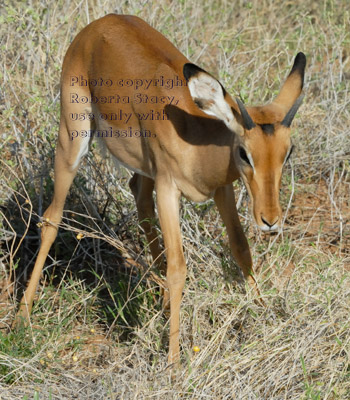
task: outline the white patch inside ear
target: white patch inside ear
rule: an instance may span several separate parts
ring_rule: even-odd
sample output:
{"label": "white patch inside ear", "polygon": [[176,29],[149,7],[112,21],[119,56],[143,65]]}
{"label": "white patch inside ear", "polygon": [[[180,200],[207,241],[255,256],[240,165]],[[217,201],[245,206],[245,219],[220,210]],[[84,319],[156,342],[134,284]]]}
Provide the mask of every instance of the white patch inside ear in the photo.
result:
{"label": "white patch inside ear", "polygon": [[237,133],[241,134],[242,129],[235,119],[230,106],[225,100],[222,87],[218,81],[210,75],[200,71],[200,73],[189,79],[188,86],[192,97],[194,101],[201,110],[207,114],[215,117],[223,121],[229,128]]}

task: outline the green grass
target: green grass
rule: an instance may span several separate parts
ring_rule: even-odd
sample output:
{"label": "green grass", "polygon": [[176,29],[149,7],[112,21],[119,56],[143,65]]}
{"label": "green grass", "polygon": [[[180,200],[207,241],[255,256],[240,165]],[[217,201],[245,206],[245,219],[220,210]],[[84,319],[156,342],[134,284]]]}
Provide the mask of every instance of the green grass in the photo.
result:
{"label": "green grass", "polygon": [[[26,2],[4,0],[0,7],[0,192],[2,220],[0,224],[1,245],[0,252],[0,399],[178,399],[320,399],[337,400],[350,399],[350,196],[350,110],[350,6],[346,0],[281,2],[261,1],[239,2],[190,0],[177,2],[92,0],[81,2],[33,0],[29,7]],[[182,230],[188,273],[181,310],[181,347],[182,367],[171,383],[167,367],[168,323],[161,311],[161,299],[148,249],[139,227],[133,198],[128,187],[129,173],[124,170],[116,171],[112,163],[101,157],[95,145],[83,162],[67,199],[62,227],[50,253],[36,297],[30,326],[14,332],[11,326],[21,292],[30,275],[38,248],[40,231],[36,224],[51,199],[53,184],[53,160],[59,120],[59,78],[63,57],[72,39],[88,22],[114,11],[138,15],[164,34],[191,60],[218,77],[232,96],[240,95],[249,105],[271,101],[286,77],[297,52],[303,51],[307,57],[305,87],[306,97],[295,120],[292,138],[296,148],[284,172],[281,201],[286,216],[284,233],[271,236],[261,233],[253,223],[245,190],[236,182],[235,187],[242,224],[249,239],[259,284],[267,308],[254,303],[255,295],[246,288],[230,255],[227,236],[213,201],[200,206],[182,200]],[[80,241],[76,237],[78,232],[85,235]]]}

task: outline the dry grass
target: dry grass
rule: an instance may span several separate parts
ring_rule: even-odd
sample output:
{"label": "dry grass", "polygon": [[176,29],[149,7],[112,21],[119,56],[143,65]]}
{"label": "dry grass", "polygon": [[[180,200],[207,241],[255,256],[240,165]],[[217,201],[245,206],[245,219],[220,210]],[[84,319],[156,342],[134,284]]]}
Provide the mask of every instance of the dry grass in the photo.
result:
{"label": "dry grass", "polygon": [[[267,0],[239,1],[92,1],[32,1],[29,6],[19,1],[4,0],[0,8],[0,78],[1,226],[0,399],[275,399],[350,399],[350,133],[350,7],[347,0],[334,0],[287,2]],[[59,72],[66,49],[77,32],[89,22],[112,11],[139,15],[163,33],[189,58],[219,77],[231,94],[239,94],[250,103],[267,102],[276,93],[298,50],[307,54],[306,98],[295,121],[293,140],[296,146],[291,167],[286,168],[281,196],[286,215],[284,233],[273,236],[263,235],[255,228],[247,211],[247,199],[244,190],[237,184],[237,198],[241,196],[240,214],[247,233],[267,309],[254,304],[254,295],[246,292],[230,256],[225,233],[213,203],[195,205],[184,201],[182,205],[182,226],[188,269],[181,316],[182,369],[171,383],[166,362],[168,325],[161,311],[158,288],[149,265],[149,251],[138,228],[134,203],[127,186],[129,172],[115,173],[112,164],[104,162],[95,148],[84,160],[67,201],[64,223],[46,265],[29,329],[18,332],[7,330],[15,312],[16,300],[31,271],[39,243],[38,217],[49,203],[52,191],[52,169],[59,114]],[[78,232],[85,232],[82,240],[75,239]],[[192,349],[194,345],[201,347],[197,354]]]}

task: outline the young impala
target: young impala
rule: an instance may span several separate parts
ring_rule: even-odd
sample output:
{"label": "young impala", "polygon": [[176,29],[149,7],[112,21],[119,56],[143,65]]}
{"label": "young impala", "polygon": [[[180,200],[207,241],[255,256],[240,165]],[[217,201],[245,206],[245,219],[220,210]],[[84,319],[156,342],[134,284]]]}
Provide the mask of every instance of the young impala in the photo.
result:
{"label": "young impala", "polygon": [[[53,200],[45,212],[41,246],[30,281],[22,299],[16,322],[29,319],[35,293],[46,257],[57,234],[67,194],[77,171],[80,160],[87,153],[92,136],[98,137],[120,163],[134,171],[130,186],[135,199],[140,221],[149,242],[153,258],[166,273],[168,291],[165,295],[165,304],[170,303],[170,326],[169,363],[179,362],[179,313],[186,272],[186,264],[183,251],[179,215],[179,200],[181,195],[195,202],[202,202],[213,196],[226,227],[233,256],[251,285],[255,286],[250,251],[237,214],[232,182],[241,177],[251,198],[253,214],[257,224],[264,232],[279,229],[282,220],[279,199],[279,191],[283,166],[291,153],[290,126],[300,104],[306,60],[303,53],[297,54],[293,67],[278,96],[269,104],[257,107],[245,107],[239,99],[233,100],[214,77],[188,61],[168,40],[138,17],[111,14],[93,22],[80,32],[70,46],[64,60],[61,79],[61,115],[55,162],[55,182]],[[166,269],[161,260],[161,250],[156,233],[150,222],[155,216],[152,192],[156,189],[156,202],[166,253]]]}

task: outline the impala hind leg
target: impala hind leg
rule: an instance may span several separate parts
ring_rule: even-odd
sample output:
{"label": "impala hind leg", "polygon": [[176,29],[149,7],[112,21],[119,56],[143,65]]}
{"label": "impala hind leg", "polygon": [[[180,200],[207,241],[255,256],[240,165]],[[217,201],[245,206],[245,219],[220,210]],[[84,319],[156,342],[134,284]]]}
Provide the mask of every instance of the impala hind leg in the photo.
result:
{"label": "impala hind leg", "polygon": [[78,138],[71,140],[68,136],[68,131],[64,122],[61,120],[59,138],[56,149],[55,166],[54,193],[52,202],[43,215],[43,225],[41,233],[41,245],[30,280],[21,300],[19,309],[14,322],[15,327],[22,323],[27,324],[29,321],[35,293],[42,271],[44,264],[52,244],[57,236],[58,226],[62,218],[64,203],[70,187],[75,176],[80,159],[87,149],[88,145],[88,138]]}
{"label": "impala hind leg", "polygon": [[[135,173],[129,183],[129,185],[134,196],[138,212],[138,217],[142,228],[146,235],[154,262],[158,269],[166,276],[166,266],[155,227],[155,207],[153,198],[154,182],[152,179],[139,174]],[[169,292],[166,290],[161,288],[163,296],[163,309],[169,309]]]}
{"label": "impala hind leg", "polygon": [[248,242],[245,236],[241,225],[236,207],[234,192],[232,184],[231,184],[218,188],[215,193],[214,199],[219,211],[219,212],[226,227],[229,238],[229,242],[232,254],[242,271],[244,276],[248,283],[253,289],[257,295],[260,295],[256,281],[253,274],[252,260]]}
{"label": "impala hind leg", "polygon": [[156,180],[157,206],[158,212],[166,250],[167,266],[167,283],[169,291],[170,301],[170,326],[169,349],[168,360],[169,364],[178,364],[180,357],[179,339],[180,319],[180,308],[183,290],[186,277],[186,265],[182,245],[179,214],[179,203],[180,193],[174,185],[166,180]]}
{"label": "impala hind leg", "polygon": [[164,275],[166,274],[166,270],[158,237],[154,224],[155,218],[155,207],[153,198],[154,182],[152,179],[139,174],[135,173],[129,183],[129,185],[134,196],[139,218],[140,224],[146,235],[150,248],[153,260],[157,266]]}

